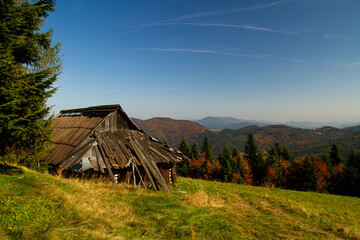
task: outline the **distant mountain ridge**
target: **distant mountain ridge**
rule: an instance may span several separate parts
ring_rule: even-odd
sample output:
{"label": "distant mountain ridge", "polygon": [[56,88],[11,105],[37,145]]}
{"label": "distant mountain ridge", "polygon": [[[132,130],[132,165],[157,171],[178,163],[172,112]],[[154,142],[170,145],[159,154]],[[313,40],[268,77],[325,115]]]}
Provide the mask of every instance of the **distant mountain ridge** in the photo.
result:
{"label": "distant mountain ridge", "polygon": [[360,125],[355,126],[349,127],[344,128],[344,129],[353,131],[354,130],[360,130]]}
{"label": "distant mountain ridge", "polygon": [[352,124],[348,123],[336,122],[320,122],[300,121],[278,122],[265,121],[261,120],[246,120],[230,117],[214,117],[210,116],[199,120],[193,120],[209,129],[219,130],[230,129],[237,129],[254,125],[261,127],[271,125],[284,125],[297,128],[314,129],[329,126],[337,127],[341,128],[346,127],[352,127],[358,125],[354,123]]}
{"label": "distant mountain ridge", "polygon": [[200,120],[196,120],[194,121],[210,129],[218,130],[229,129],[237,129],[253,125],[261,126],[265,126],[271,124],[271,123],[263,121],[258,121],[246,120],[229,117],[206,117]]}
{"label": "distant mountain ridge", "polygon": [[[216,155],[222,152],[224,145],[235,146],[242,152],[248,135],[251,132],[260,146],[264,150],[268,150],[276,141],[283,145],[287,145],[292,152],[297,156],[301,156],[305,154],[320,154],[324,151],[328,151],[332,143],[337,142],[345,156],[352,147],[356,149],[360,150],[360,125],[355,127],[343,129],[329,126],[315,129],[306,129],[290,127],[282,124],[261,126],[252,125],[237,129],[211,130],[197,123],[187,120],[176,120],[169,118],[154,118],[146,120],[133,119],[137,125],[152,135],[162,140],[166,138],[169,143],[176,147],[184,136],[190,146],[195,141],[200,144],[206,135],[213,147],[213,150]],[[232,119],[228,119],[229,124],[231,124]]]}

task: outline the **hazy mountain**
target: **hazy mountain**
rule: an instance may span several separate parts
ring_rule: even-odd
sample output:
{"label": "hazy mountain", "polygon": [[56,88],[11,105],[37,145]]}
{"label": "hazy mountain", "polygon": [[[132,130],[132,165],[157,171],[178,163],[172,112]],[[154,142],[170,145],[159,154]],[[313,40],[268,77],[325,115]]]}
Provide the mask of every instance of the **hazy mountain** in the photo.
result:
{"label": "hazy mountain", "polygon": [[246,120],[229,117],[206,117],[200,120],[196,120],[194,121],[210,129],[216,130],[231,129],[237,129],[245,127],[254,125],[261,126],[265,126],[271,124],[270,122],[262,121],[258,121]]}
{"label": "hazy mountain", "polygon": [[354,131],[359,130],[360,130],[360,125],[356,125],[358,126],[354,126],[343,128],[347,130],[353,131],[356,130]]}
{"label": "hazy mountain", "polygon": [[300,121],[289,121],[291,122],[286,122],[282,124],[292,127],[308,129],[312,129],[319,128],[326,126],[331,126],[338,127],[338,126],[334,124],[335,125],[331,124],[318,122]]}
{"label": "hazy mountain", "polygon": [[320,127],[331,126],[341,128],[354,126],[359,124],[350,123],[346,122],[322,122],[300,121],[279,122],[275,122],[260,120],[245,120],[236,118],[228,117],[206,117],[199,120],[194,121],[210,129],[218,130],[229,129],[237,129],[254,125],[261,127],[271,125],[284,125],[297,128],[311,129],[322,128]]}

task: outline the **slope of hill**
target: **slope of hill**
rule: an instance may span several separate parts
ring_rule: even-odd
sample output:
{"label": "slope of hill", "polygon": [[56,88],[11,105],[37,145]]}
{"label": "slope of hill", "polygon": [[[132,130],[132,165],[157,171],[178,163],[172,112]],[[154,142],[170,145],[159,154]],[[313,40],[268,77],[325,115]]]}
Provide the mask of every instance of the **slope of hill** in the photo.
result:
{"label": "slope of hill", "polygon": [[249,133],[252,133],[260,147],[265,150],[269,149],[276,141],[283,145],[287,145],[290,150],[297,156],[301,156],[305,154],[320,154],[324,151],[328,151],[332,143],[336,142],[340,147],[344,156],[346,155],[351,148],[360,149],[360,131],[349,131],[337,128],[327,127],[316,129],[308,129],[294,128],[282,125],[274,125],[272,126],[259,127],[257,126],[250,126],[245,128],[234,130],[227,129],[218,132],[208,131],[204,132],[194,139],[196,141],[201,142],[204,137],[208,136],[209,140],[213,147],[215,153],[220,153],[225,145],[235,146],[242,151],[246,142],[247,137]]}
{"label": "slope of hill", "polygon": [[206,117],[200,120],[196,120],[194,121],[210,129],[220,130],[229,129],[237,129],[249,126],[256,125],[261,127],[271,125],[280,125],[278,124],[285,125],[291,127],[297,128],[312,129],[320,128],[326,126],[331,126],[340,128],[351,127],[357,125],[353,123],[339,122],[317,122],[301,121],[279,122],[274,122],[258,120],[246,120],[229,117]]}
{"label": "slope of hill", "polygon": [[360,131],[355,128],[349,129],[343,129],[332,127],[326,127],[315,129],[305,129],[289,127],[284,125],[271,125],[262,127],[256,126],[248,126],[244,128],[236,129],[225,129],[221,131],[216,131],[210,130],[196,123],[189,121],[174,120],[169,118],[156,118],[147,120],[135,120],[144,130],[161,139],[166,138],[170,144],[176,146],[180,143],[182,136],[184,136],[190,145],[194,140],[200,144],[207,135],[216,155],[222,152],[223,148],[227,143],[230,146],[235,146],[242,152],[248,135],[250,133],[254,134],[256,140],[261,148],[265,150],[269,149],[276,141],[283,145],[287,145],[292,152],[297,156],[301,156],[305,154],[320,154],[324,151],[328,150],[332,143],[336,142],[340,146],[344,157],[353,146],[356,149],[360,150]]}
{"label": "slope of hill", "polygon": [[0,165],[0,239],[168,239],[336,239],[360,239],[360,198],[330,195],[308,192],[300,192],[204,181],[181,178],[170,194],[163,192],[156,192],[121,184],[116,188],[108,183],[92,180],[65,179],[35,172],[25,169]]}
{"label": "slope of hill", "polygon": [[352,131],[360,130],[360,125],[358,125],[356,126],[347,127],[344,129]]}
{"label": "slope of hill", "polygon": [[183,136],[188,139],[195,137],[206,130],[206,127],[202,126],[199,124],[191,121],[185,120],[176,120],[169,118],[162,118],[158,117],[156,118],[152,118],[147,120],[143,120],[132,118],[136,124],[150,134],[162,140],[166,138],[169,143],[173,145],[179,143]]}

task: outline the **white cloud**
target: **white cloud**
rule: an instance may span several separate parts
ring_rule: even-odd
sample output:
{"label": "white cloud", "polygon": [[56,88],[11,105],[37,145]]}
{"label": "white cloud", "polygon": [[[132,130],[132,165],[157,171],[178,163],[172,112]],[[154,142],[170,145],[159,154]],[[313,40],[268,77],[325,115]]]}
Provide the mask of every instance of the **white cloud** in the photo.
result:
{"label": "white cloud", "polygon": [[[281,0],[283,1],[270,2],[272,3],[259,4],[245,7],[232,9],[217,10],[213,11],[202,12],[186,15],[181,16],[163,20],[146,24],[137,28],[136,29],[124,32],[111,36],[109,37],[114,37],[120,35],[128,33],[140,31],[146,28],[162,25],[171,24],[176,24],[175,21],[185,20],[204,17],[222,15],[231,14],[239,12],[243,12],[267,8],[286,3],[296,1],[294,0]],[[267,28],[263,28],[264,31]]]}
{"label": "white cloud", "polygon": [[175,48],[138,48],[134,49],[127,49],[125,50],[132,51],[150,51],[171,52],[181,52],[194,53],[198,53],[203,54],[201,53],[210,54],[214,54],[228,56],[242,57],[253,58],[270,58],[283,61],[290,61],[299,63],[303,63],[306,62],[305,60],[293,58],[284,58],[271,55],[267,54],[249,55],[251,54],[242,54],[236,53],[222,52],[210,50],[199,49],[195,49]]}
{"label": "white cloud", "polygon": [[191,49],[177,48],[138,48],[134,49],[129,49],[127,50],[140,51],[155,51],[172,52],[184,52],[201,53],[209,53],[216,54],[219,52],[208,50]]}
{"label": "white cloud", "polygon": [[344,36],[338,35],[332,35],[328,33],[327,33],[323,35],[324,38],[333,39],[347,40],[348,38]]}
{"label": "white cloud", "polygon": [[198,18],[203,17],[221,15],[230,14],[240,12],[250,11],[252,10],[268,8],[274,6],[294,1],[295,0],[284,0],[280,1],[269,3],[254,5],[246,7],[239,8],[233,9],[229,9],[212,11],[196,13],[173,18],[161,21],[158,23],[170,22],[188,19]]}
{"label": "white cloud", "polygon": [[238,28],[251,30],[264,32],[268,32],[286,34],[291,34],[296,35],[301,33],[297,32],[293,32],[280,30],[264,27],[249,25],[241,25],[231,24],[211,23],[186,23],[176,22],[172,22],[170,23],[161,23],[157,24],[157,26],[162,25],[188,25],[195,26],[214,27],[233,28]]}

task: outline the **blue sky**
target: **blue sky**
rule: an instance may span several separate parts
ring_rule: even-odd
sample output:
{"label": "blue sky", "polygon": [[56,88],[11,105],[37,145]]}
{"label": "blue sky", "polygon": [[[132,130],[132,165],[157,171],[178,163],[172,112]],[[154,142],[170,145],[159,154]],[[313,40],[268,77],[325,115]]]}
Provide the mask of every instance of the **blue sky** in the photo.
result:
{"label": "blue sky", "polygon": [[56,113],[62,109],[119,103],[130,116],[145,119],[157,116],[169,117],[177,119],[198,119],[208,116],[228,116],[240,118],[274,121],[325,121],[360,122],[360,0],[288,0],[272,1],[244,0],[240,1],[182,0],[160,1],[58,0],[55,13],[51,14],[44,28],[55,27],[54,40],[62,42],[63,70],[56,85],[60,87],[57,93],[48,102]]}

